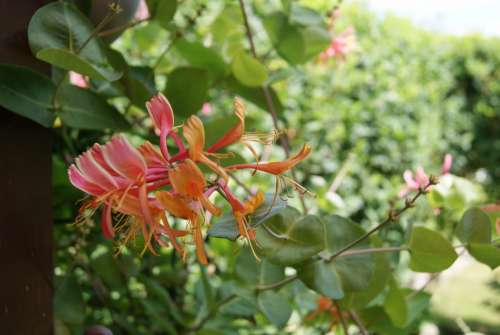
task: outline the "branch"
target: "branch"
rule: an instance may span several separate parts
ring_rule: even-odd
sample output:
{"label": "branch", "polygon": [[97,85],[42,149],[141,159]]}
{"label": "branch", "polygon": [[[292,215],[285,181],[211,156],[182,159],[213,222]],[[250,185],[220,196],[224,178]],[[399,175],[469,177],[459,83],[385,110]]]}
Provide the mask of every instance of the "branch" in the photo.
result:
{"label": "branch", "polygon": [[146,22],[150,20],[150,18],[146,18],[146,19],[137,20],[133,20],[126,23],[122,25],[106,30],[103,31],[99,33],[98,34],[99,37],[104,37],[121,31],[135,26],[141,23]]}
{"label": "branch", "polygon": [[348,325],[343,315],[342,316],[342,311],[340,308],[340,306],[337,301],[333,300],[332,300],[335,307],[337,311],[337,315],[341,324],[345,335],[349,335],[348,330]]}
{"label": "branch", "polygon": [[364,326],[360,318],[355,311],[351,310],[349,313],[351,317],[351,318],[356,324],[359,330],[362,335],[369,335],[369,333],[365,327]]}
{"label": "branch", "polygon": [[[261,88],[263,92],[268,111],[271,115],[274,127],[279,133],[280,131],[278,123],[278,119],[276,110],[268,85],[264,84]],[[251,28],[249,24],[248,17],[245,6],[243,0],[239,0],[239,3],[242,14],[247,37],[249,42],[251,51],[254,58],[258,59]],[[284,150],[287,158],[290,157],[290,148],[287,135],[283,136],[280,136],[280,143]],[[308,210],[303,195],[299,193],[299,197],[303,211],[307,214]],[[297,178],[295,170],[291,171],[293,179],[297,182]]]}
{"label": "branch", "polygon": [[[360,249],[352,250],[348,250],[339,255],[339,257],[345,257],[354,255],[365,254],[377,253],[392,252],[397,252],[402,251],[409,250],[409,248],[405,246],[400,246],[402,247],[394,247],[372,248]],[[329,259],[330,261],[333,257]]]}
{"label": "branch", "polygon": [[277,289],[293,281],[299,277],[297,275],[293,275],[288,277],[287,277],[282,280],[275,283],[264,285],[260,285],[255,287],[255,290],[258,291],[263,291],[273,289]]}
{"label": "branch", "polygon": [[428,184],[424,187],[419,189],[416,195],[411,199],[406,199],[405,206],[401,209],[397,211],[391,210],[388,215],[386,219],[381,223],[370,230],[362,236],[357,239],[353,241],[343,248],[335,253],[330,259],[330,261],[342,254],[346,251],[350,249],[354,246],[363,241],[374,233],[390,223],[396,221],[400,216],[403,213],[410,208],[414,207],[416,201],[421,195],[426,194],[429,187],[437,183],[437,179],[431,176]]}

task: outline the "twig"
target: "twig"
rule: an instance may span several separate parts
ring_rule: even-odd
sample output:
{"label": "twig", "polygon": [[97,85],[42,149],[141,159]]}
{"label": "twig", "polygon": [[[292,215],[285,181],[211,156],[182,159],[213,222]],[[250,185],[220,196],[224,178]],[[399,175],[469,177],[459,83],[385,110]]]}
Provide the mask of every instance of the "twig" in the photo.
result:
{"label": "twig", "polygon": [[145,18],[147,19],[136,20],[132,20],[122,25],[106,30],[103,31],[99,33],[98,34],[99,37],[104,37],[121,31],[126,29],[131,28],[141,23],[146,22],[150,20],[150,18]]}
{"label": "twig", "polygon": [[392,247],[374,248],[358,249],[352,250],[348,250],[339,255],[339,257],[343,257],[362,254],[382,253],[389,252],[396,252],[400,251],[409,250],[409,248],[405,246],[400,246],[402,247]]}
{"label": "twig", "polygon": [[273,289],[277,289],[293,281],[299,277],[297,275],[293,275],[288,277],[287,277],[282,280],[275,283],[264,285],[256,286],[255,289],[257,291],[263,291]]}
{"label": "twig", "polygon": [[356,324],[359,330],[362,335],[369,335],[369,333],[365,327],[364,326],[361,320],[355,311],[351,310],[350,312],[349,310],[349,316],[350,314],[351,318]]}
{"label": "twig", "polygon": [[232,172],[228,171],[227,172],[227,173],[239,186],[243,188],[248,195],[252,196],[254,195],[254,191],[253,193],[250,188],[238,179]]}
{"label": "twig", "polygon": [[[268,110],[271,115],[273,123],[274,128],[279,132],[279,127],[277,114],[276,110],[268,85],[264,84],[261,88],[264,95],[265,100]],[[258,59],[251,28],[249,24],[248,17],[245,6],[243,0],[239,0],[239,3],[242,14],[247,37],[250,45],[251,52],[254,58]],[[290,157],[290,148],[287,135],[283,136],[280,136],[280,143],[284,150],[287,157]],[[308,210],[305,202],[303,194],[299,193],[299,197],[303,211],[307,214]],[[291,171],[293,179],[297,182],[297,176],[295,170]]]}
{"label": "twig", "polygon": [[336,252],[330,259],[330,261],[334,259],[346,251],[350,249],[354,246],[363,241],[374,233],[390,223],[398,219],[400,215],[410,208],[414,207],[416,200],[422,195],[426,193],[428,188],[433,185],[437,183],[436,179],[431,176],[428,184],[424,187],[419,189],[416,195],[411,199],[407,199],[403,208],[397,211],[391,210],[388,215],[386,219],[381,223],[370,230],[362,236],[355,240],[350,243],[343,248]]}
{"label": "twig", "polygon": [[337,315],[339,320],[341,324],[345,335],[349,335],[348,330],[348,325],[343,315],[342,316],[342,311],[337,301],[333,300],[332,300],[335,307],[337,311]]}

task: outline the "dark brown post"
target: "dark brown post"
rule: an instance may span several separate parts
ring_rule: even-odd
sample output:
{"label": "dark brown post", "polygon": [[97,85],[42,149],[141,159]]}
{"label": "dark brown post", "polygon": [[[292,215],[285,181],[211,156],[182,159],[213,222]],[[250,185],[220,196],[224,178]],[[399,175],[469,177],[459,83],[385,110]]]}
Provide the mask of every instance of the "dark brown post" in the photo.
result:
{"label": "dark brown post", "polygon": [[[53,334],[52,297],[53,293],[52,284],[53,263],[52,227],[51,152],[51,131],[31,121],[0,108],[0,267],[0,334]],[[29,51],[26,33],[28,23],[35,10],[47,1],[25,0],[18,1],[0,0],[0,62],[28,66],[47,73],[50,68],[36,61]]]}

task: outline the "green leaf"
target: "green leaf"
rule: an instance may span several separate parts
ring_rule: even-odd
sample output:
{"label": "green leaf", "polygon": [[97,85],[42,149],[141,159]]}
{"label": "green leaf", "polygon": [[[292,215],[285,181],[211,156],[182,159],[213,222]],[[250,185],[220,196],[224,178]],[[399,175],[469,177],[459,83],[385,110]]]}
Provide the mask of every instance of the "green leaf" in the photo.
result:
{"label": "green leaf", "polygon": [[63,122],[68,126],[81,129],[89,129],[100,130],[111,129],[116,130],[129,128],[129,125],[125,118],[113,107],[100,97],[91,91],[70,85],[61,86],[58,102],[60,106],[60,115]]}
{"label": "green leaf", "polygon": [[[391,271],[390,263],[386,254],[384,253],[374,253],[374,272],[370,279],[366,288],[361,291],[350,293],[349,302],[355,309],[359,309],[365,306],[381,293],[386,286],[390,277]],[[376,247],[382,247],[382,241],[375,235],[372,239],[372,245]]]}
{"label": "green leaf", "polygon": [[489,244],[471,243],[467,248],[470,254],[478,261],[489,266],[493,270],[499,266],[500,266],[500,248]]}
{"label": "green leaf", "polygon": [[438,272],[444,270],[453,264],[457,257],[457,254],[452,246],[441,234],[423,227],[414,227],[411,234],[409,246],[411,257],[409,266],[413,271],[420,272]]}
{"label": "green leaf", "polygon": [[145,108],[145,104],[156,92],[156,88],[154,80],[154,76],[152,73],[152,69],[148,67],[142,67],[130,66],[123,79],[123,81],[127,95],[130,99],[132,103],[136,106],[140,108]]}
{"label": "green leaf", "polygon": [[458,224],[456,230],[456,234],[459,239],[462,243],[491,243],[491,237],[492,231],[490,219],[487,214],[482,211],[478,208],[469,208],[464,214],[462,218]]}
{"label": "green leaf", "polygon": [[316,26],[314,25],[324,26],[326,25],[324,21],[323,16],[319,13],[311,8],[302,6],[297,3],[292,3],[290,9],[289,19],[290,23],[304,26],[308,27],[309,26]]}
{"label": "green leaf", "polygon": [[209,87],[208,78],[208,74],[207,70],[190,67],[180,67],[172,71],[168,76],[166,90],[164,91],[165,95],[169,100],[176,115],[182,115],[187,117],[199,111],[204,103],[207,99],[207,92]]}
{"label": "green leaf", "polygon": [[[341,278],[344,289],[351,291],[356,291],[365,289],[368,285],[374,270],[374,256],[369,253],[360,254],[345,256],[340,256],[331,261],[325,262],[327,266],[335,269]],[[365,234],[365,230],[358,224],[346,218],[336,215],[332,215],[324,218],[326,232],[325,235],[325,248],[324,256],[327,258],[343,248],[347,245]],[[351,250],[363,249],[370,248],[370,239],[366,239],[354,246]]]}
{"label": "green leaf", "polygon": [[[275,197],[274,194],[265,194],[265,199],[263,203],[253,214],[248,217],[250,224],[254,227],[256,227],[267,219],[285,209],[287,202],[280,197]],[[233,241],[237,239],[239,235],[239,229],[232,213],[225,214],[213,224],[211,226],[208,231],[208,236],[213,237],[225,238]]]}
{"label": "green leaf", "polygon": [[113,289],[118,289],[123,287],[125,283],[124,277],[122,275],[118,266],[117,261],[110,250],[106,250],[105,252],[96,252],[91,255],[90,264],[91,268],[95,271],[107,286],[108,288]]}
{"label": "green leaf", "polygon": [[280,42],[275,46],[280,56],[282,57],[291,64],[301,64],[306,62],[306,42],[304,36],[299,28],[292,26],[290,26],[285,33],[281,35]]}
{"label": "green leaf", "polygon": [[82,291],[76,279],[73,275],[68,275],[64,277],[56,277],[55,285],[56,289],[54,299],[54,317],[68,324],[82,324],[85,318],[85,305],[82,294]]}
{"label": "green leaf", "polygon": [[149,277],[141,275],[140,280],[145,286],[147,290],[149,296],[153,297],[160,301],[160,302],[165,304],[168,308],[167,309],[169,313],[173,318],[177,322],[182,325],[184,321],[180,312],[179,308],[173,300],[169,293],[164,287],[159,284],[157,280],[149,278]]}
{"label": "green leaf", "polygon": [[177,0],[147,0],[148,8],[150,11],[151,17],[163,26],[163,27],[168,29],[169,27],[168,25],[173,18],[177,9]]}
{"label": "green leaf", "polygon": [[284,279],[284,267],[282,266],[271,263],[265,258],[259,261],[256,258],[248,247],[241,249],[236,261],[235,273],[242,281],[253,286],[272,284]]}
{"label": "green leaf", "polygon": [[408,317],[408,308],[405,297],[403,293],[399,288],[397,284],[393,278],[389,283],[389,291],[384,302],[384,309],[388,315],[392,322],[396,327],[403,328],[406,324]]}
{"label": "green leaf", "polygon": [[191,42],[184,39],[180,39],[175,44],[175,48],[183,58],[185,60],[194,67],[206,69],[216,78],[223,77],[227,71],[227,67],[221,55],[215,50],[204,46],[198,42]]}
{"label": "green leaf", "polygon": [[322,222],[317,216],[311,215],[301,216],[297,210],[288,206],[282,211],[266,220],[260,225],[256,229],[257,236],[258,252],[261,253],[272,262],[283,265],[293,265],[304,261],[316,254],[324,248],[324,243],[323,238],[324,230]]}
{"label": "green leaf", "polygon": [[98,80],[106,80],[113,81],[119,79],[122,74],[103,68],[92,65],[92,64],[76,54],[68,50],[62,49],[57,49],[44,49],[38,52],[36,55],[39,59],[63,69],[67,70],[71,70]]}
{"label": "green leaf", "polygon": [[257,302],[259,307],[262,312],[266,317],[270,321],[276,326],[280,328],[284,327],[287,323],[291,315],[292,311],[291,306],[288,300],[282,292],[276,292],[269,290],[258,293]]}
{"label": "green leaf", "polygon": [[30,69],[19,66],[4,64],[0,64],[0,105],[6,109],[30,119],[46,127],[51,127],[55,118],[55,114],[49,110],[51,107],[51,100],[54,93],[54,86],[50,79]]}
{"label": "green leaf", "polygon": [[163,304],[154,300],[148,299],[139,299],[140,303],[143,307],[146,314],[151,319],[152,327],[159,329],[167,334],[175,334],[177,333],[171,321],[166,316],[167,310]]}
{"label": "green leaf", "polygon": [[307,61],[317,56],[329,46],[331,42],[331,38],[330,34],[328,30],[322,27],[313,26],[311,27],[303,28],[301,32],[303,36],[306,43],[305,47],[306,47],[304,56]]}
{"label": "green leaf", "polygon": [[232,71],[236,79],[246,86],[253,87],[260,86],[264,84],[268,77],[266,68],[257,60],[243,51],[241,51],[234,56],[231,66]]}
{"label": "green leaf", "polygon": [[325,265],[325,261],[317,261],[309,262],[296,268],[299,278],[306,286],[319,293],[330,298],[338,300],[344,297],[344,292],[342,288],[342,283],[339,275],[334,267]]}
{"label": "green leaf", "polygon": [[[251,102],[263,110],[270,112],[269,111],[263,91],[261,88],[250,87],[243,85],[237,80],[233,77],[229,77],[226,81],[227,86],[230,91],[234,94],[238,95],[247,100]],[[283,111],[283,106],[279,98],[274,89],[269,88],[275,109],[278,116],[282,115]]]}
{"label": "green leaf", "polygon": [[28,37],[31,50],[38,58],[63,69],[72,70],[96,79],[104,79],[112,81],[117,79],[122,75],[113,70],[108,63],[104,49],[97,37],[91,37],[94,33],[94,28],[89,20],[77,10],[75,6],[66,2],[53,2],[39,9],[32,18],[28,27]]}

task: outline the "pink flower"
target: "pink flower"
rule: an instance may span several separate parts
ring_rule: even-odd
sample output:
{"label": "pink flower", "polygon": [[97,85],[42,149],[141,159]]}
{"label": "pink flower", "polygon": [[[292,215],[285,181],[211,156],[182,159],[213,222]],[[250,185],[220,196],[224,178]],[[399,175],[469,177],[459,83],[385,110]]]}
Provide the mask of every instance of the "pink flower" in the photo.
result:
{"label": "pink flower", "polygon": [[212,110],[210,103],[206,102],[205,102],[202,107],[202,112],[204,115],[208,115],[211,114]]}
{"label": "pink flower", "polygon": [[78,73],[71,71],[69,71],[69,77],[70,83],[76,86],[83,88],[87,88],[89,87],[88,80],[86,77]]}
{"label": "pink flower", "polygon": [[446,154],[443,161],[441,173],[444,175],[449,173],[451,169],[453,160],[453,156],[450,154]]}
{"label": "pink flower", "polygon": [[320,58],[323,62],[330,58],[334,57],[338,59],[345,59],[347,55],[353,51],[356,46],[356,38],[353,26],[351,26],[339,34],[333,36],[330,46],[324,51],[320,54]]}
{"label": "pink flower", "polygon": [[150,15],[148,7],[145,0],[140,0],[139,4],[136,11],[134,18],[137,20],[143,20],[148,19]]}
{"label": "pink flower", "polygon": [[154,123],[155,129],[156,134],[160,136],[160,149],[162,153],[167,161],[170,157],[166,141],[172,130],[174,122],[174,117],[172,108],[165,96],[159,93],[151,98],[146,104],[149,114]]}
{"label": "pink flower", "polygon": [[[413,176],[413,172],[407,169],[403,174],[403,178],[406,184],[404,188],[400,191],[399,195],[401,198],[414,191],[416,191],[427,186],[429,183],[429,178],[426,174],[423,168],[420,165],[416,170],[415,177]],[[450,172],[453,158],[451,154],[446,154],[444,158],[441,170],[441,175],[444,175]]]}

